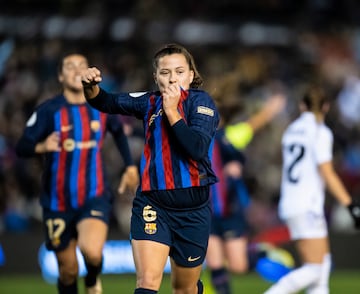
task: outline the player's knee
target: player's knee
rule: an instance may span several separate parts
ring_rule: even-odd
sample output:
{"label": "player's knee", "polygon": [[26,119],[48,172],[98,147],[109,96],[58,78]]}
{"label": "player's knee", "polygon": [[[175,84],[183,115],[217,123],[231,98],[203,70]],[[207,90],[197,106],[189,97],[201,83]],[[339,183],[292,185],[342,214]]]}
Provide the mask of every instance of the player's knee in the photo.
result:
{"label": "player's knee", "polygon": [[245,262],[241,263],[233,264],[229,263],[228,268],[229,271],[234,274],[245,274],[248,270],[248,264]]}
{"label": "player's knee", "polygon": [[61,265],[59,268],[59,278],[63,284],[67,285],[71,284],[77,279],[78,275],[78,266],[76,265],[72,265],[68,264],[70,265]]}
{"label": "player's knee", "polygon": [[149,272],[150,273],[138,273],[136,284],[137,288],[155,289],[159,289],[160,287],[162,276],[162,274],[157,274]]}
{"label": "player's knee", "polygon": [[87,263],[94,265],[100,264],[102,261],[103,256],[102,255],[102,250],[100,250],[96,248],[86,247],[88,248],[84,248],[80,249]]}

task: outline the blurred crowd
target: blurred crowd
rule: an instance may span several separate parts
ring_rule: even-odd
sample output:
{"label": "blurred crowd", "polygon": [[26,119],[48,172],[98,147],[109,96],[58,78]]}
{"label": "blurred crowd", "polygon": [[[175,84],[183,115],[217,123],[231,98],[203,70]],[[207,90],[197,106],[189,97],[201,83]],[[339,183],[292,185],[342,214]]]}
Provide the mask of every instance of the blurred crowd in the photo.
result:
{"label": "blurred crowd", "polygon": [[[277,223],[276,206],[279,195],[281,159],[281,133],[297,112],[297,103],[306,85],[311,82],[319,82],[324,85],[333,102],[327,122],[335,136],[335,167],[352,195],[360,197],[360,53],[360,39],[356,25],[352,24],[325,27],[326,21],[317,26],[304,25],[300,28],[285,25],[277,26],[268,25],[260,22],[256,24],[232,24],[234,14],[227,24],[230,29],[236,27],[238,39],[227,36],[218,24],[227,20],[219,15],[215,21],[213,15],[203,23],[182,20],[179,16],[170,24],[172,28],[177,27],[177,34],[172,35],[159,22],[147,27],[146,23],[157,6],[159,15],[166,16],[165,7],[160,8],[156,1],[134,1],[138,3],[129,16],[135,18],[138,12],[142,16],[135,19],[141,24],[132,37],[122,37],[114,32],[113,38],[70,38],[65,35],[43,35],[35,34],[27,38],[20,34],[0,32],[0,232],[26,230],[32,224],[28,220],[41,219],[37,200],[40,192],[41,170],[41,159],[20,159],[15,155],[14,146],[34,108],[37,104],[60,92],[60,86],[57,80],[57,64],[64,51],[79,51],[87,55],[91,63],[102,70],[104,79],[101,86],[110,91],[141,91],[154,88],[153,81],[149,79],[151,59],[155,48],[165,42],[180,42],[187,46],[196,58],[200,71],[205,81],[204,87],[215,99],[228,122],[243,120],[256,111],[274,91],[283,91],[287,98],[286,110],[268,126],[259,132],[246,150],[245,178],[254,204],[250,219],[256,231]],[[141,124],[137,121],[122,116],[135,159],[139,161],[142,147]],[[110,140],[106,144],[107,169],[113,188],[118,182],[123,166]],[[132,195],[116,199],[113,219],[127,231]],[[349,20],[356,19],[351,8],[357,5],[351,1],[342,1],[349,14]],[[184,1],[182,12],[187,8],[199,11],[199,7],[191,1]],[[129,27],[129,22],[117,22],[115,27],[120,31]],[[262,1],[286,6],[289,1]],[[94,3],[91,10],[85,10],[92,16],[98,7]],[[14,12],[8,7],[4,12],[12,16]],[[132,7],[131,2],[123,1],[126,8]],[[326,3],[338,1],[308,1],[314,3]],[[111,1],[105,1],[107,9],[111,8]],[[209,37],[219,34],[215,41]],[[261,9],[262,15],[266,10],[266,5]],[[215,2],[210,1],[212,6],[216,8]],[[235,1],[224,1],[234,5]],[[163,20],[171,19],[168,14]],[[57,1],[64,6],[65,1]],[[332,203],[328,205],[331,212]],[[302,10],[303,18],[306,13]]]}

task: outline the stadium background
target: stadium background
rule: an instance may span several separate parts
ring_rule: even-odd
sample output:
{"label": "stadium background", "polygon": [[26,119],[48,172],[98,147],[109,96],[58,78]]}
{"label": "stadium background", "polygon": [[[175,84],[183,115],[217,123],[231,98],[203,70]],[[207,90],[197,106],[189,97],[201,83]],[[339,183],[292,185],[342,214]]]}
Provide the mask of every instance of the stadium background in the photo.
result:
{"label": "stadium background", "polygon": [[[296,102],[305,84],[310,81],[321,80],[335,100],[327,123],[335,132],[335,167],[353,195],[360,196],[360,88],[359,73],[360,51],[360,3],[355,0],[322,0],[294,1],[288,0],[160,1],[152,0],[130,1],[121,0],[93,1],[54,1],[0,0],[0,240],[6,260],[0,268],[0,273],[38,273],[37,251],[42,241],[37,201],[41,168],[38,159],[25,160],[17,158],[14,153],[14,145],[34,106],[59,91],[56,75],[56,64],[62,52],[72,49],[86,53],[92,63],[102,69],[105,78],[102,86],[110,90],[141,90],[153,87],[151,76],[151,55],[162,43],[177,42],[184,44],[194,55],[205,81],[204,87],[215,96],[221,96],[218,91],[219,83],[235,81],[227,94],[228,99],[219,101],[229,107],[242,105],[243,111],[233,117],[240,120],[259,108],[264,99],[274,88],[281,87],[288,93],[287,111],[259,133],[246,151],[249,163],[246,168],[246,178],[254,203],[250,216],[254,234],[279,225],[276,213],[280,175],[280,133],[296,113]],[[360,269],[360,236],[350,228],[351,223],[345,211],[341,209],[329,198],[325,209],[329,219],[334,260],[337,268]],[[109,239],[126,239],[131,199],[130,195],[116,200]],[[123,167],[120,159],[109,140],[106,154],[108,162],[118,162],[117,166],[109,163],[107,170],[114,188]],[[134,155],[137,159],[141,151],[138,123],[130,119],[123,119],[128,127]]]}

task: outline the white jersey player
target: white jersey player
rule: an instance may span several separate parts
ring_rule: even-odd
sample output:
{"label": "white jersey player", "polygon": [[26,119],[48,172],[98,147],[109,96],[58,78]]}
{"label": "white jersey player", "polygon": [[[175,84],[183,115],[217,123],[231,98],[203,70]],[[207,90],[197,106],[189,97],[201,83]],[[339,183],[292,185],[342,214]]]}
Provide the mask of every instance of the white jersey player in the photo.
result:
{"label": "white jersey player", "polygon": [[355,213],[359,210],[359,205],[354,202],[333,168],[332,161],[333,136],[331,131],[324,123],[324,118],[329,106],[323,91],[317,87],[311,87],[306,93],[300,104],[301,115],[289,125],[283,135],[282,142],[283,166],[282,171],[281,194],[279,205],[279,215],[289,228],[291,238],[295,243],[302,265],[283,277],[264,294],[281,294],[296,293],[301,290],[307,289],[307,294],[324,294],[329,293],[328,283],[331,265],[331,259],[326,221],[324,215],[325,187],[343,205],[348,207],[357,227],[360,225],[360,216]]}

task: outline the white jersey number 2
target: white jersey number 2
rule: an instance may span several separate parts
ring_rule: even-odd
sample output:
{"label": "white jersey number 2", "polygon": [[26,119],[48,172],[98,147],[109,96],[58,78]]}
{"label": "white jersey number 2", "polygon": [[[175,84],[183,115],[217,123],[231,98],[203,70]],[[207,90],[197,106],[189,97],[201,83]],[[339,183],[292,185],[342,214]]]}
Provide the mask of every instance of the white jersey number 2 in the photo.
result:
{"label": "white jersey number 2", "polygon": [[301,144],[296,143],[286,146],[285,147],[286,156],[288,164],[285,168],[285,169],[287,180],[291,183],[296,184],[299,180],[299,175],[295,175],[295,171],[294,173],[295,168],[299,163],[301,161],[305,154],[305,147]]}

